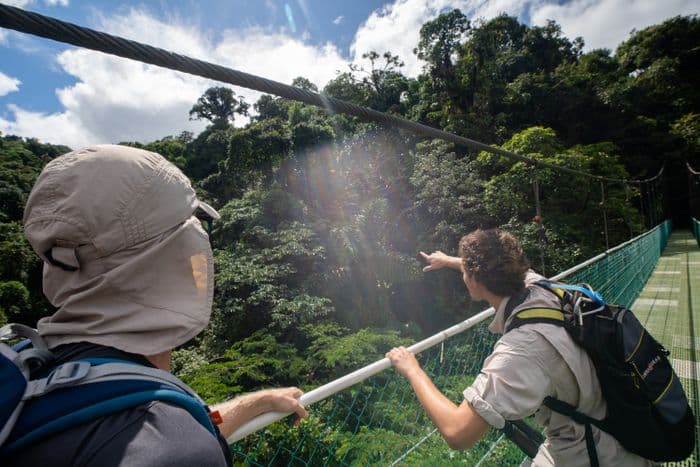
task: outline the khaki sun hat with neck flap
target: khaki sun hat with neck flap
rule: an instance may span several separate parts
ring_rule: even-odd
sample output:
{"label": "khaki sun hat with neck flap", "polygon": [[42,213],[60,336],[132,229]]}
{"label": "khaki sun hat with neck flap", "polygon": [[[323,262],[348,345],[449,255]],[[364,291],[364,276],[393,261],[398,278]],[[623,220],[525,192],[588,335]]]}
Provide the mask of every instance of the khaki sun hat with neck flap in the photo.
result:
{"label": "khaki sun hat with neck flap", "polygon": [[200,332],[209,322],[213,292],[213,259],[208,237],[194,214],[198,209],[214,220],[220,216],[212,207],[198,199],[187,177],[176,167],[158,154],[135,148],[113,145],[97,145],[61,156],[48,163],[37,180],[28,199],[24,215],[25,233],[34,250],[44,261],[44,293],[57,310],[52,316],[39,320],[38,330],[50,346],[82,341],[100,344],[143,355],[154,355],[181,345]]}

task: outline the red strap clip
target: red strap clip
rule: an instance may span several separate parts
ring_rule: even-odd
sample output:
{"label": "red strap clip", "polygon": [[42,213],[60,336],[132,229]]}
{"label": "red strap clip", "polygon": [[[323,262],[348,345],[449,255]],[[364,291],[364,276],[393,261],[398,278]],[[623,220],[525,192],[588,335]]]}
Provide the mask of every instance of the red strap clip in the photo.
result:
{"label": "red strap clip", "polygon": [[222,424],[223,423],[223,419],[220,414],[218,410],[210,412],[209,413],[209,417],[212,422],[217,426]]}

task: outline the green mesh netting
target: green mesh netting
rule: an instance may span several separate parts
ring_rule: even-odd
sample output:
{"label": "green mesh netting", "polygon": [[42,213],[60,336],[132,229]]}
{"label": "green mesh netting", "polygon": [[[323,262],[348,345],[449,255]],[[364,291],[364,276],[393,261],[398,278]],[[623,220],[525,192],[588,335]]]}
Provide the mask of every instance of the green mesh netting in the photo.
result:
{"label": "green mesh netting", "polygon": [[700,221],[692,217],[691,222],[691,229],[693,233],[693,235],[698,243],[698,246],[700,246]]}
{"label": "green mesh netting", "polygon": [[[310,417],[297,428],[291,428],[288,422],[277,422],[231,446],[235,465],[290,465],[294,466],[341,465],[520,465],[524,455],[496,430],[492,430],[474,447],[466,451],[453,451],[448,447],[425,414],[408,383],[391,369],[373,376],[310,407]],[[630,307],[651,274],[669,237],[671,226],[668,221],[653,230],[557,277],[571,283],[586,282],[598,290],[609,301]],[[459,403],[462,399],[462,392],[479,372],[483,360],[490,352],[497,337],[487,330],[487,321],[482,322],[419,355],[422,366],[436,384],[450,399]]]}

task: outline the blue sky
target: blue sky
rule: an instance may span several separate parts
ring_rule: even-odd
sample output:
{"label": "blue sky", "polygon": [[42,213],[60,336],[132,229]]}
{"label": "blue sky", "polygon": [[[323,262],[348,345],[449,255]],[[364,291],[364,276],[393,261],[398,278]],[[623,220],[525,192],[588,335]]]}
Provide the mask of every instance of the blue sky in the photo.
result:
{"label": "blue sky", "polygon": [[[473,21],[488,19],[505,12],[531,24],[543,24],[548,18],[558,21],[567,37],[583,36],[588,49],[603,47],[613,50],[634,29],[640,29],[678,14],[700,13],[698,0],[398,0],[390,1],[362,0],[340,1],[318,0],[145,0],[141,1],[21,0],[0,0],[8,4],[287,83],[297,76],[305,76],[322,88],[339,71],[346,71],[350,63],[361,61],[361,55],[368,50],[391,51],[405,61],[404,73],[415,77],[423,66],[411,52],[417,42],[420,25],[448,9],[459,8]],[[2,29],[0,27],[0,133],[37,137],[42,141],[65,144],[75,148],[92,143],[110,143],[129,140],[146,142],[186,130],[199,132],[206,123],[188,120],[188,110],[205,89],[217,83]],[[260,94],[234,87],[251,104]]]}

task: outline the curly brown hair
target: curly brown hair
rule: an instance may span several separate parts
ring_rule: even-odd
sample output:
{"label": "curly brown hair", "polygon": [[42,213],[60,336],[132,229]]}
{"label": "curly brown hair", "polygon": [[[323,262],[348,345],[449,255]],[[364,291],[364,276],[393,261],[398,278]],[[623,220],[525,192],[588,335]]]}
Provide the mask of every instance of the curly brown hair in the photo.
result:
{"label": "curly brown hair", "polygon": [[478,229],[463,237],[459,243],[459,252],[464,268],[468,275],[482,284],[492,293],[499,296],[511,296],[523,288],[526,273],[530,266],[526,256],[519,241],[510,233],[496,229],[482,230]]}

